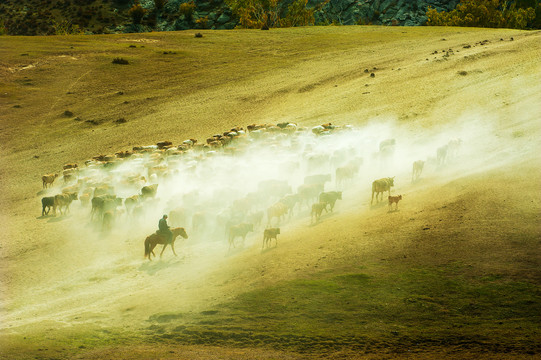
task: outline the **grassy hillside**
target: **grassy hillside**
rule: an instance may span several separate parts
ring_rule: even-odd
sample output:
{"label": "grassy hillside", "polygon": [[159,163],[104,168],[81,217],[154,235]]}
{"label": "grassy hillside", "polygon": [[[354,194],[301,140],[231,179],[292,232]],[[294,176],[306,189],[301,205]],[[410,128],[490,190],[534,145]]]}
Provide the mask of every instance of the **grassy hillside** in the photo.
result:
{"label": "grassy hillside", "polygon": [[[0,248],[0,357],[8,359],[46,358],[69,359],[193,358],[262,359],[340,358],[420,358],[532,359],[539,356],[541,300],[540,209],[539,122],[541,71],[538,58],[541,33],[498,29],[365,27],[358,26],[244,31],[202,31],[203,38],[196,38],[193,31],[99,36],[0,37],[1,186],[4,195],[0,215],[4,235]],[[90,210],[77,201],[67,216],[41,216],[41,197],[59,192],[65,186],[59,178],[52,189],[42,189],[41,174],[61,171],[63,163],[84,161],[92,157],[168,140],[176,145],[189,138],[204,139],[237,126],[288,121],[308,128],[320,124],[351,125],[372,142],[357,179],[345,185],[335,210],[314,223],[306,206],[281,223],[277,246],[261,251],[262,226],[248,236],[245,246],[230,250],[223,236],[201,236],[187,223],[189,238],[176,243],[177,258],[168,250],[152,263],[143,257],[143,239],[154,230],[163,210],[105,233],[89,219]],[[392,195],[403,194],[398,211],[389,211],[386,202],[371,205],[371,182],[382,176],[396,176]],[[461,154],[445,166],[434,164],[437,148],[456,136],[464,140]],[[392,164],[377,161],[378,142],[386,137],[397,138],[397,154]],[[418,158],[428,161],[421,179],[411,182],[411,163]],[[313,137],[311,145],[342,138]],[[234,187],[243,190],[250,178],[248,173]],[[169,188],[181,189],[189,183],[188,177]],[[127,60],[127,65],[113,64],[115,57]],[[210,180],[218,167],[206,169]],[[337,188],[333,173],[328,189]],[[238,149],[239,162],[246,159]],[[216,177],[216,184],[229,179]],[[159,193],[165,202],[169,193]]]}

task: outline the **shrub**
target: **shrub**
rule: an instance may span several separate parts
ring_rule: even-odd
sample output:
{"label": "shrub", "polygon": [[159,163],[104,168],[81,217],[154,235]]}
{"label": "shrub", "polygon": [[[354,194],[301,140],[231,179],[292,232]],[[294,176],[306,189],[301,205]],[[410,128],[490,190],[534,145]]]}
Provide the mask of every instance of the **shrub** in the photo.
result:
{"label": "shrub", "polygon": [[118,64],[125,65],[129,64],[128,60],[121,58],[116,58],[114,59],[113,59],[112,63],[114,64]]}
{"label": "shrub", "polygon": [[168,1],[169,0],[154,0],[154,5],[155,9],[160,10],[162,10]]}
{"label": "shrub", "polygon": [[288,27],[302,26],[313,25],[315,21],[314,16],[315,9],[308,9],[307,4],[308,0],[295,0],[288,6],[288,10],[285,18],[280,21],[281,26]]}
{"label": "shrub", "polygon": [[265,26],[270,27],[277,27],[302,26],[314,24],[314,13],[327,4],[329,0],[324,1],[312,8],[308,8],[308,0],[302,0],[225,0],[226,4],[230,7],[234,15],[238,16],[240,27],[247,28],[255,28],[259,29]]}
{"label": "shrub", "polygon": [[146,13],[148,11],[142,7],[137,1],[129,10],[128,13],[129,15],[132,19],[134,24],[140,24],[142,19]]}
{"label": "shrub", "polygon": [[194,22],[196,23],[196,27],[203,29],[207,28],[208,20],[208,16],[206,16],[204,17],[199,18]]}
{"label": "shrub", "polygon": [[437,12],[437,10],[429,7],[426,14],[428,18],[427,25],[444,26],[455,26],[501,28],[501,27],[523,29],[536,18],[536,11],[532,8],[518,8],[514,2],[509,7],[507,1],[495,0],[462,0],[455,9],[449,12]]}
{"label": "shrub", "polygon": [[195,5],[194,1],[188,1],[190,2],[185,2],[179,5],[179,12],[180,14],[185,16],[187,19],[191,19],[192,16],[195,9]]}

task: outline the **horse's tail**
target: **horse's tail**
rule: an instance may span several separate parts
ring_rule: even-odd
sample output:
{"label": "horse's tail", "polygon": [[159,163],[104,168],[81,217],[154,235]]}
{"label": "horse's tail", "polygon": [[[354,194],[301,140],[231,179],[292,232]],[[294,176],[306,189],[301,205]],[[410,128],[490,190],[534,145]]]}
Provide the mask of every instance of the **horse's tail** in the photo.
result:
{"label": "horse's tail", "polygon": [[144,243],[145,251],[145,259],[148,256],[150,259],[150,237],[151,236],[147,237]]}

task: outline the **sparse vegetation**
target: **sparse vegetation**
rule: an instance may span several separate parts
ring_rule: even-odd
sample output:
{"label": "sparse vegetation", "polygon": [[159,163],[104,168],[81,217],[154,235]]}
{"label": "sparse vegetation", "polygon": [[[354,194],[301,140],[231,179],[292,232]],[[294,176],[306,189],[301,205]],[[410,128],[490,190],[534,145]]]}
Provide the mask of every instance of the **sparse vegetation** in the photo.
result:
{"label": "sparse vegetation", "polygon": [[128,65],[129,63],[129,61],[123,58],[117,57],[119,58],[114,58],[112,62],[113,64]]}

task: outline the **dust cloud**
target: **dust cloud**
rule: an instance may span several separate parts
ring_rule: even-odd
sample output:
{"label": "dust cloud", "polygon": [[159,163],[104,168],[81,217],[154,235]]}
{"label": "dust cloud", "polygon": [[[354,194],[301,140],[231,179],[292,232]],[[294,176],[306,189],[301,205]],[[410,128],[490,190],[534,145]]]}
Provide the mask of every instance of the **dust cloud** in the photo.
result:
{"label": "dust cloud", "polygon": [[[266,127],[252,131],[235,129],[208,140],[210,146],[188,140],[180,145],[167,145],[159,149],[157,145],[143,146],[134,151],[87,162],[86,166],[81,166],[71,181],[49,190],[50,194],[75,191],[80,199],[72,203],[66,226],[74,226],[71,232],[78,232],[80,237],[127,239],[138,238],[142,245],[144,238],[157,230],[158,220],[167,213],[170,227],[185,227],[189,237],[186,243],[213,246],[227,252],[229,227],[243,223],[252,223],[256,232],[268,226],[278,226],[288,220],[289,213],[281,217],[268,217],[268,208],[288,196],[297,196],[288,209],[295,218],[309,216],[312,204],[319,201],[318,196],[321,191],[363,192],[367,197],[358,199],[361,204],[369,201],[372,181],[380,178],[395,177],[395,186],[405,185],[427,176],[434,177],[441,175],[447,180],[451,177],[499,166],[514,153],[508,146],[498,148],[499,141],[486,114],[472,112],[464,115],[452,124],[438,130],[414,128],[400,125],[393,119],[376,118],[362,127],[343,125],[318,126],[310,129],[299,128],[294,124]],[[412,163],[419,160],[424,161],[424,166],[417,179],[412,177]],[[105,209],[93,205],[93,197],[105,197],[111,199]],[[301,188],[316,183],[320,183],[319,192],[303,194]],[[155,193],[143,194],[143,187],[155,187]],[[79,232],[82,224],[89,231]],[[239,238],[230,246],[236,246]]]}
{"label": "dust cloud", "polygon": [[[343,199],[359,209],[379,208],[387,203],[387,191],[380,202],[371,198],[372,182],[379,178],[394,177],[391,195],[412,191],[412,186],[441,183],[464,175],[487,170],[517,159],[528,149],[512,143],[512,134],[495,131],[495,118],[483,112],[469,112],[450,124],[433,129],[401,124],[394,118],[379,118],[369,121],[363,126],[349,126],[344,118],[339,124],[303,128],[291,123],[252,129],[233,129],[202,143],[187,140],[182,143],[142,146],[135,150],[90,160],[75,171],[67,171],[65,183],[61,177],[43,196],[74,192],[78,195],[67,214],[41,217],[50,222],[61,222],[65,240],[53,256],[74,273],[68,278],[58,279],[53,277],[40,288],[31,289],[33,301],[6,316],[6,324],[22,324],[51,318],[72,320],[102,303],[137,295],[138,291],[151,292],[162,287],[194,286],[210,271],[226,267],[241,252],[251,248],[260,248],[263,230],[268,227],[284,227],[294,223],[308,226],[312,221],[312,205],[319,202],[321,192],[340,191]],[[177,238],[175,242],[176,258],[168,245],[160,260],[161,244],[155,250],[156,256],[151,262],[144,258],[144,239],[157,230],[159,218],[168,213],[170,227],[185,227],[189,239]],[[245,241],[239,236],[231,238],[230,229],[240,224],[252,224]],[[423,161],[422,171],[413,177],[412,166],[415,161]],[[276,214],[268,210],[278,203],[286,204],[285,209]],[[107,199],[106,209],[95,205],[93,198]],[[185,296],[200,296],[188,291]],[[31,319],[23,314],[34,313]]]}

